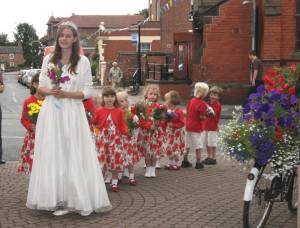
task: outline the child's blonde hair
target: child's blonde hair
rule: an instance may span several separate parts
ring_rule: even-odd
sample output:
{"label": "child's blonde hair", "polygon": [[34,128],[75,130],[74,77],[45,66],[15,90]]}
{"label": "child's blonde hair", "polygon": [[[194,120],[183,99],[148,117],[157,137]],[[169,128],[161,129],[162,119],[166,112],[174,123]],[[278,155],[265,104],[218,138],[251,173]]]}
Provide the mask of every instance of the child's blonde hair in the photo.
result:
{"label": "child's blonde hair", "polygon": [[122,98],[123,98],[127,100],[128,100],[129,97],[127,91],[123,90],[118,90],[116,94],[117,98],[117,99]]}
{"label": "child's blonde hair", "polygon": [[223,91],[223,89],[222,88],[217,86],[214,86],[210,89],[210,93],[214,93],[218,95],[219,97]]}
{"label": "child's blonde hair", "polygon": [[160,91],[159,86],[151,84],[152,85],[147,85],[144,90],[144,97],[145,101],[147,99],[147,95],[150,90],[152,90],[156,91],[157,97],[156,102],[160,96]]}
{"label": "child's blonde hair", "polygon": [[194,91],[194,97],[198,98],[202,98],[206,96],[207,95],[209,91],[209,87],[206,83],[202,82],[198,82],[195,84]]}
{"label": "child's blonde hair", "polygon": [[166,102],[173,105],[179,105],[180,103],[181,98],[178,92],[174,90],[170,90],[172,91],[167,92],[164,96]]}

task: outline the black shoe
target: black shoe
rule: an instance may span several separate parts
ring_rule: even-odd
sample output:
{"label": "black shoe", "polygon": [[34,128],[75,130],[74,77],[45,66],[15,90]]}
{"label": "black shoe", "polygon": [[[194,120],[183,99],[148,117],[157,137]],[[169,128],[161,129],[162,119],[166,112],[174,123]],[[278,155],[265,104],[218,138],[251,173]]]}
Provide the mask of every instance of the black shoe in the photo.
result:
{"label": "black shoe", "polygon": [[203,164],[207,164],[209,162],[210,158],[206,157],[208,158],[205,158],[202,162]]}
{"label": "black shoe", "polygon": [[6,162],[5,160],[0,160],[0,165],[3,164],[7,163]]}
{"label": "black shoe", "polygon": [[195,169],[203,169],[204,167],[203,163],[201,162],[197,162],[195,166]]}
{"label": "black shoe", "polygon": [[203,164],[210,165],[216,165],[217,163],[216,159],[212,159],[210,158],[206,161],[207,162]]}
{"label": "black shoe", "polygon": [[188,168],[192,166],[192,165],[189,161],[185,160],[183,160],[181,166],[183,168]]}

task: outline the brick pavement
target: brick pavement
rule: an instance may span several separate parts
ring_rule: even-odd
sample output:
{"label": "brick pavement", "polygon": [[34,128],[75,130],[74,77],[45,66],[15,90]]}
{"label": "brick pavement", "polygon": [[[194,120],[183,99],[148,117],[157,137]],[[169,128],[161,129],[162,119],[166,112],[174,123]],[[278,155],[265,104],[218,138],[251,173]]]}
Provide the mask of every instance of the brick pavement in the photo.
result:
{"label": "brick pavement", "polygon": [[[25,206],[29,177],[22,174],[16,174],[17,162],[11,162],[0,167],[0,227],[28,228],[33,227],[101,227],[128,228],[145,227],[158,227],[165,228],[170,227],[209,228],[218,227],[222,228],[233,227],[242,227],[242,199],[246,174],[238,164],[226,160],[218,154],[218,166],[208,166],[202,171],[191,168],[174,171],[158,170],[158,177],[149,179],[144,178],[143,162],[140,162],[136,170],[137,186],[130,186],[125,183],[121,184],[119,193],[113,193],[108,189],[113,208],[112,212],[105,214],[92,214],[86,218],[74,213],[59,217],[52,216],[51,212],[29,210]],[[290,228],[296,228],[297,216],[288,211],[286,203],[275,203],[267,227],[277,228],[281,227]]]}

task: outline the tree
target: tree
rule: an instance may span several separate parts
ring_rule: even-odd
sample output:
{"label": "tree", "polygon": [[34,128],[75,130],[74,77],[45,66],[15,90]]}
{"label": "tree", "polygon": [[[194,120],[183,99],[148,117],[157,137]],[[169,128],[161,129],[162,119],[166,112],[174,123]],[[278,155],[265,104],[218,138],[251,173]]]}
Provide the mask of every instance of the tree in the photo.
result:
{"label": "tree", "polygon": [[0,46],[7,46],[7,45],[9,42],[7,38],[7,34],[1,33],[0,36]]}
{"label": "tree", "polygon": [[28,24],[29,23],[21,23],[17,25],[16,29],[16,33],[14,33],[14,36],[17,43],[21,43],[23,51],[23,55],[25,60],[25,65],[28,66],[37,67],[39,63],[40,64],[42,56],[41,53],[41,45],[37,35],[36,36],[36,31],[33,26]]}
{"label": "tree", "polygon": [[148,8],[146,8],[144,9],[140,11],[139,11],[138,15],[143,15],[145,20],[146,19],[149,17],[149,13]]}

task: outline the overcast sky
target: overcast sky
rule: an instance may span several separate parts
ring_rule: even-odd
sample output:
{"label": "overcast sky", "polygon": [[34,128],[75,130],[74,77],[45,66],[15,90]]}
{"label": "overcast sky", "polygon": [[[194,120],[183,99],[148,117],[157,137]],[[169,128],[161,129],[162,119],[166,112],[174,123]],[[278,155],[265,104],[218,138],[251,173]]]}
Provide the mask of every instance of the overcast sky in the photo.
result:
{"label": "overcast sky", "polygon": [[148,7],[148,0],[47,0],[49,1],[41,0],[1,0],[0,23],[0,33],[7,34],[10,41],[14,41],[13,31],[14,33],[17,25],[25,22],[32,25],[36,30],[39,38],[46,34],[47,27],[46,24],[50,16],[59,17],[69,17],[73,13],[80,15],[105,15],[128,14],[133,14],[138,12],[143,9]]}

